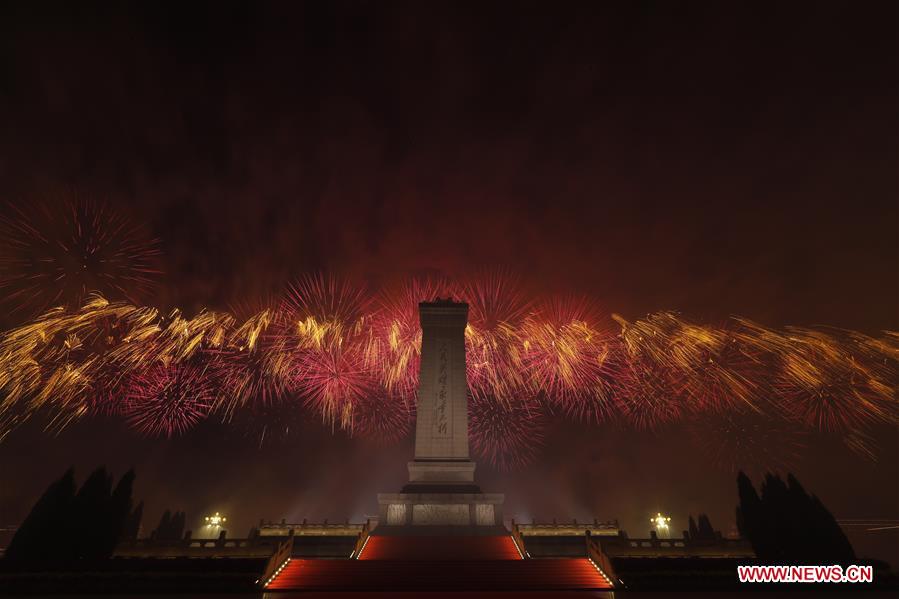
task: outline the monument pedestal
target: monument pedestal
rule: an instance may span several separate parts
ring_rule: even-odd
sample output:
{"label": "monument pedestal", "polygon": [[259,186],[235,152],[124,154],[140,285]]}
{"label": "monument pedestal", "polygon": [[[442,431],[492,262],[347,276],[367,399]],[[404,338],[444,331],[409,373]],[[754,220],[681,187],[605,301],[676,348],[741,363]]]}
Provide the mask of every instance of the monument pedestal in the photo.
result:
{"label": "monument pedestal", "polygon": [[502,508],[504,494],[484,494],[474,482],[475,463],[469,460],[415,460],[408,463],[409,481],[398,494],[379,494],[379,524],[390,526],[501,526],[503,522]]}
{"label": "monument pedestal", "polygon": [[504,494],[446,492],[379,494],[379,527],[439,526],[488,527],[502,526],[503,522],[502,506],[504,501]]}
{"label": "monument pedestal", "polygon": [[438,460],[414,460],[408,463],[409,480],[411,484],[417,483],[432,484],[446,484],[465,483],[474,484],[474,472],[477,465],[469,459],[457,460]]}

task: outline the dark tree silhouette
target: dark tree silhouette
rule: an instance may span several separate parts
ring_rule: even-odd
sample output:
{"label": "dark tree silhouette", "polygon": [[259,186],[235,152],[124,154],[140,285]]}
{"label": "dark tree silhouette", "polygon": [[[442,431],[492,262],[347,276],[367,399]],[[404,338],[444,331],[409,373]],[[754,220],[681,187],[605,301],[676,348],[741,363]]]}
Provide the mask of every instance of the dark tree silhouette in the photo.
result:
{"label": "dark tree silhouette", "polygon": [[5,553],[5,559],[16,562],[47,562],[59,560],[57,543],[66,541],[60,538],[67,528],[75,496],[74,470],[70,468],[61,478],[51,484],[37,501],[30,512],[16,532]]}
{"label": "dark tree silhouette", "polygon": [[825,563],[834,560],[838,563],[847,563],[855,560],[855,554],[848,539],[832,514],[821,502],[819,498],[806,492],[799,482],[793,475],[789,474],[787,480],[788,489],[794,505],[798,511],[807,532],[803,535],[797,552],[806,555],[811,555],[815,562]]}
{"label": "dark tree silhouette", "polygon": [[169,536],[172,526],[171,527],[172,515],[170,510],[166,509],[160,519],[160,521],[156,528],[152,531],[151,536],[152,539],[163,540],[169,539]]}
{"label": "dark tree silhouette", "polygon": [[186,517],[185,512],[180,511],[175,513],[172,519],[172,523],[171,540],[177,540],[183,537],[186,521]]}
{"label": "dark tree silhouette", "polygon": [[186,520],[186,516],[184,512],[178,511],[173,514],[170,510],[166,510],[163,514],[157,527],[151,534],[151,538],[162,540],[178,540],[183,537]]}
{"label": "dark tree silhouette", "polygon": [[759,560],[769,563],[844,564],[854,561],[855,556],[850,543],[832,515],[815,496],[808,494],[793,475],[788,475],[786,484],[780,477],[773,474],[766,475],[759,495],[748,478],[741,471],[737,479],[740,503],[737,509],[737,522],[741,535],[749,540]]}
{"label": "dark tree silhouette", "polygon": [[770,537],[764,529],[766,522],[764,517],[761,499],[757,493],[750,479],[741,471],[737,477],[739,504],[736,510],[736,517],[738,529],[742,537],[749,540],[755,552],[758,557],[771,555],[771,553],[766,544]]}
{"label": "dark tree silhouette", "polygon": [[105,518],[101,520],[101,524],[98,530],[100,555],[105,558],[111,556],[116,546],[125,533],[126,523],[131,513],[133,484],[135,477],[133,469],[122,476],[112,493],[109,502],[108,512]]}
{"label": "dark tree silhouette", "polygon": [[128,515],[122,535],[122,539],[127,539],[132,540],[138,538],[142,518],[144,505],[142,500],[133,511]]}
{"label": "dark tree silhouette", "polygon": [[75,498],[69,528],[72,541],[72,555],[68,556],[73,559],[98,559],[104,557],[105,535],[103,531],[110,511],[112,478],[103,466],[91,473],[79,490]]}
{"label": "dark tree silhouette", "polygon": [[699,538],[707,540],[713,540],[717,538],[717,535],[710,522],[709,517],[705,514],[700,514],[698,518],[698,530]]}
{"label": "dark tree silhouette", "polygon": [[697,539],[699,535],[698,528],[694,519],[692,515],[690,515],[689,518],[688,530],[689,538],[693,540]]}
{"label": "dark tree silhouette", "polygon": [[42,568],[53,568],[75,560],[95,560],[109,558],[126,532],[126,519],[134,518],[139,526],[140,514],[131,512],[134,471],[129,471],[119,481],[113,493],[111,489],[112,479],[102,466],[92,473],[77,492],[73,469],[68,470],[61,479],[51,484],[34,506],[7,549],[6,558],[14,562],[40,563]]}
{"label": "dark tree silhouette", "polygon": [[698,519],[698,526],[692,515],[689,518],[689,538],[695,540],[715,540],[718,536],[713,528],[707,515],[705,514],[699,514]]}

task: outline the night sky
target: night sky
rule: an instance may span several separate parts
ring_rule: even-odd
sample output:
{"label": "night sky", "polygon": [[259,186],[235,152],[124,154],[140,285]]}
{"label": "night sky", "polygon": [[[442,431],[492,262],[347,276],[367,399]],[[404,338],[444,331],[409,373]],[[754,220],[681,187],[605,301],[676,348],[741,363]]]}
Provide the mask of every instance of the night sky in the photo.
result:
{"label": "night sky", "polygon": [[[164,282],[152,303],[162,308],[220,309],[280,292],[291,278],[314,271],[350,275],[374,288],[418,273],[460,276],[488,266],[518,272],[532,292],[574,291],[592,295],[608,310],[632,319],[670,308],[700,322],[717,322],[737,313],[770,326],[829,325],[871,333],[899,328],[896,5],[875,2],[363,3],[177,3],[8,2],[0,6],[0,202],[54,201],[73,189],[106,200],[160,239]],[[132,465],[138,470],[137,495],[148,502],[143,526],[151,528],[165,507],[185,509],[194,523],[211,510],[226,511],[240,537],[260,518],[358,520],[376,511],[375,492],[395,492],[403,482],[412,439],[391,447],[373,446],[298,417],[298,433],[283,444],[265,446],[210,422],[174,441],[141,439],[116,420],[92,419],[50,437],[33,421],[0,443],[0,525],[18,523],[42,488],[72,463],[81,477],[101,463],[119,474]],[[688,513],[708,512],[716,528],[731,529],[736,495],[733,473],[714,468],[677,428],[654,434],[560,422],[552,427],[542,459],[528,471],[504,474],[479,466],[482,488],[507,494],[507,514],[526,519],[617,518],[633,537],[647,533],[650,513],[670,511],[675,531],[685,528]],[[840,518],[899,518],[899,436],[894,428],[876,430],[877,462],[861,460],[827,435],[813,438],[794,472]],[[872,534],[854,541],[858,552],[898,561],[896,536]],[[3,314],[3,329],[18,322]]]}

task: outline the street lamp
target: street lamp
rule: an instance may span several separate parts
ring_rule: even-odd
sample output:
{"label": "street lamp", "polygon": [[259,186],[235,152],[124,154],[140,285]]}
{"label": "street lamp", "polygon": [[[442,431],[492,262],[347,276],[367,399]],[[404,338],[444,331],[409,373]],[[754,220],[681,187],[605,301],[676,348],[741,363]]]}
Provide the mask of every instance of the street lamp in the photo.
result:
{"label": "street lamp", "polygon": [[671,519],[670,517],[664,516],[658,511],[656,516],[650,519],[650,521],[655,527],[658,538],[670,538],[670,532],[669,523]]}

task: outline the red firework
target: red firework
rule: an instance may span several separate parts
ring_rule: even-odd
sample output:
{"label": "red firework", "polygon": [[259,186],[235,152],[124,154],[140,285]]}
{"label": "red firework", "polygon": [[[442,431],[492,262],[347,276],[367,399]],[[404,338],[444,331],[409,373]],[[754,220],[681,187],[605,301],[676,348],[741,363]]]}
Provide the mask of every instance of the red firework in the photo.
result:
{"label": "red firework", "polygon": [[394,443],[402,439],[409,433],[414,417],[414,408],[398,398],[391,397],[384,388],[375,388],[373,392],[356,400],[353,406],[353,434],[387,444]]}
{"label": "red firework", "polygon": [[356,404],[376,392],[377,382],[371,371],[366,367],[362,352],[359,347],[347,343],[330,345],[322,348],[305,350],[300,355],[293,379],[294,388],[303,396],[306,405],[320,413],[324,421],[332,426],[339,425],[343,430],[353,431],[353,413]]}
{"label": "red firework", "polygon": [[376,298],[377,308],[371,319],[372,337],[366,356],[369,363],[380,372],[383,383],[391,394],[403,399],[407,404],[412,404],[417,390],[421,347],[421,330],[419,316],[419,303],[451,295],[450,286],[446,281],[427,278],[415,278],[396,290],[389,290]]}
{"label": "red firework", "polygon": [[701,347],[698,360],[690,368],[685,379],[683,388],[689,399],[688,404],[693,412],[711,411],[756,410],[765,404],[768,393],[766,373],[772,368],[772,361],[732,335],[730,331],[722,328],[718,330],[720,340],[717,344]]}
{"label": "red firework", "polygon": [[692,441],[713,464],[720,469],[734,473],[741,470],[757,476],[770,472],[785,471],[797,465],[806,446],[807,434],[794,424],[769,414],[760,414],[744,408],[728,412],[709,414],[691,422],[687,429]]}
{"label": "red firework", "polygon": [[593,424],[598,424],[622,417],[622,392],[615,382],[601,377],[592,388],[586,391],[581,391],[560,406],[563,414],[577,421]]}
{"label": "red firework", "polygon": [[602,406],[611,396],[609,385],[615,340],[607,324],[602,324],[601,312],[593,302],[583,297],[552,298],[537,305],[522,326],[523,365],[529,380],[529,385],[535,393],[541,393],[552,403],[563,406],[567,411],[579,412],[590,406],[586,411],[596,417],[607,411]]}
{"label": "red firework", "polygon": [[862,355],[858,355],[833,335],[824,332],[801,329],[790,329],[790,344],[781,353],[781,367],[774,384],[782,399],[782,409],[792,419],[808,427],[822,431],[844,433],[865,428],[876,423],[899,423],[899,405],[896,400],[895,387],[876,365],[867,362]]}
{"label": "red firework", "polygon": [[626,364],[626,370],[621,379],[621,385],[617,406],[623,416],[636,427],[645,430],[658,428],[663,425],[680,419],[684,411],[680,396],[671,393],[669,389],[650,368],[640,362],[639,358],[633,358]]}
{"label": "red firework", "polygon": [[484,331],[492,331],[501,326],[518,326],[527,315],[530,307],[530,301],[519,278],[503,271],[493,271],[484,273],[469,279],[455,290],[461,299],[469,304],[469,325]]}
{"label": "red firework", "polygon": [[91,292],[98,292],[110,299],[122,299],[135,303],[149,296],[155,288],[160,274],[158,241],[147,236],[142,228],[107,206],[88,198],[77,195],[66,200],[61,208],[52,208],[46,204],[35,204],[28,207],[8,206],[8,215],[0,219],[0,293],[13,312],[39,313],[53,306],[80,307]]}
{"label": "red firework", "polygon": [[290,372],[292,356],[287,350],[280,314],[269,308],[253,312],[234,333],[226,346],[207,351],[215,377],[219,384],[219,405],[224,411],[229,420],[237,408],[253,403],[267,405],[276,403],[283,398]]}
{"label": "red firework", "polygon": [[467,281],[458,290],[459,297],[469,304],[469,324],[466,330],[467,376],[470,391],[481,399],[491,396],[507,397],[520,392],[524,384],[521,366],[521,346],[518,333],[528,311],[530,304],[519,279],[505,273],[493,272]]}
{"label": "red firework", "polygon": [[346,279],[320,274],[302,277],[290,285],[282,306],[288,318],[293,321],[311,318],[319,323],[334,322],[347,326],[355,325],[366,315],[369,301],[364,288],[356,285]]}
{"label": "red firework", "polygon": [[542,450],[544,418],[538,403],[532,399],[524,399],[514,398],[508,401],[499,400],[493,397],[479,398],[470,394],[469,401],[469,430],[471,446],[476,455],[488,461],[496,468],[503,471],[519,469],[533,462]]}
{"label": "red firework", "polygon": [[253,403],[266,405],[278,402],[283,396],[285,382],[272,367],[272,355],[263,347],[238,349],[234,348],[210,351],[211,367],[218,384],[219,405],[228,417],[238,408]]}
{"label": "red firework", "polygon": [[146,435],[171,437],[175,434],[182,434],[209,415],[214,405],[214,388],[204,366],[187,364],[157,365],[141,372],[133,377],[126,389],[122,406],[122,412],[127,422],[135,429]]}
{"label": "red firework", "polygon": [[639,428],[650,429],[677,420],[693,408],[694,399],[689,390],[690,372],[701,360],[701,352],[692,334],[684,335],[684,324],[675,314],[666,312],[653,314],[634,323],[628,323],[616,316],[623,328],[620,334],[621,360],[622,367],[619,377],[621,388],[619,405],[623,414]]}

